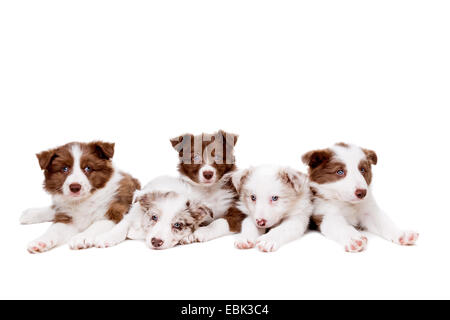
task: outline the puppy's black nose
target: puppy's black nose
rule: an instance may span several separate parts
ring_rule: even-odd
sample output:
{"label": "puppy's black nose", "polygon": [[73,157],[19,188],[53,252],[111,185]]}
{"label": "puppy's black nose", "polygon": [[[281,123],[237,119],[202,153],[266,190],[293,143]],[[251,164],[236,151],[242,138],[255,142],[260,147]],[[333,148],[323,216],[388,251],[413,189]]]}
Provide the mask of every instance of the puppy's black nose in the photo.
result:
{"label": "puppy's black nose", "polygon": [[162,246],[164,242],[163,240],[155,238],[152,238],[151,241],[153,247],[157,248]]}
{"label": "puppy's black nose", "polygon": [[356,197],[360,199],[366,198],[365,197],[367,194],[367,190],[365,189],[357,189],[355,192]]}
{"label": "puppy's black nose", "polygon": [[77,193],[81,190],[82,186],[80,184],[76,183],[73,183],[69,185],[69,188],[72,193]]}
{"label": "puppy's black nose", "polygon": [[205,179],[209,180],[214,176],[214,172],[210,171],[207,171],[203,172],[203,175]]}

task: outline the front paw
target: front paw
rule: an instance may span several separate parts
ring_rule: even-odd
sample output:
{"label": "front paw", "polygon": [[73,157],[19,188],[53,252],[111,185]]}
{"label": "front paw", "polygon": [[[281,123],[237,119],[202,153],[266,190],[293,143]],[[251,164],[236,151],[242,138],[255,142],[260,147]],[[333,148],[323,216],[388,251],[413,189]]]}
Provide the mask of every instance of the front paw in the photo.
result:
{"label": "front paw", "polygon": [[75,250],[79,250],[86,249],[90,248],[94,246],[94,239],[87,237],[83,235],[76,235],[69,241],[69,245],[70,249]]}
{"label": "front paw", "polygon": [[248,237],[239,236],[235,241],[235,243],[234,244],[237,249],[249,249],[254,248],[256,244],[256,240],[248,238]]}
{"label": "front paw", "polygon": [[279,249],[281,245],[280,241],[266,234],[258,238],[256,242],[256,245],[259,250],[263,252],[273,252]]}
{"label": "front paw", "polygon": [[181,245],[186,245],[191,244],[195,242],[195,238],[194,238],[193,234],[190,235],[180,240],[179,243]]}
{"label": "front paw", "polygon": [[121,241],[116,241],[114,238],[104,235],[100,235],[96,237],[93,243],[93,246],[97,248],[108,248],[116,245]]}
{"label": "front paw", "polygon": [[28,252],[32,254],[45,252],[55,247],[56,245],[56,241],[52,240],[37,239],[29,243],[27,247]]}
{"label": "front paw", "polygon": [[419,234],[420,233],[409,231],[404,231],[406,232],[402,232],[397,238],[392,241],[400,245],[408,246],[411,245],[415,245],[416,241],[418,240]]}
{"label": "front paw", "polygon": [[364,250],[366,248],[367,244],[368,241],[366,237],[362,235],[355,237],[348,240],[346,245],[345,246],[345,251],[354,253],[355,252],[360,252]]}
{"label": "front paw", "polygon": [[209,230],[206,228],[200,228],[193,232],[192,234],[185,238],[186,243],[202,242],[206,242],[210,240],[211,238]]}

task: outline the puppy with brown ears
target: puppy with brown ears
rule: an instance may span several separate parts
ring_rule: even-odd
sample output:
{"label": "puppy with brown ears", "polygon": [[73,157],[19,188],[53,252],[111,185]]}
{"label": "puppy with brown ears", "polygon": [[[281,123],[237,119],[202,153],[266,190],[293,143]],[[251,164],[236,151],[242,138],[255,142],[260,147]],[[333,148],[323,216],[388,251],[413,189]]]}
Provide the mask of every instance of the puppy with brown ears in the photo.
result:
{"label": "puppy with brown ears", "polygon": [[307,229],[312,211],[311,197],[308,179],[306,175],[291,168],[265,165],[240,171],[232,175],[232,181],[239,193],[239,201],[237,207],[247,215],[242,224],[242,232],[238,236],[234,246],[240,249],[248,249],[257,246],[260,251],[267,252],[277,251],[283,244],[301,237]]}
{"label": "puppy with brown ears", "polygon": [[178,170],[182,179],[192,186],[194,190],[203,195],[203,201],[212,211],[212,215],[204,222],[205,226],[198,228],[186,241],[186,243],[197,242],[204,242],[233,233],[240,232],[241,223],[245,215],[237,209],[235,204],[238,198],[237,192],[231,182],[229,174],[236,170],[234,152],[234,148],[238,139],[238,135],[220,130],[212,134],[203,133],[198,135],[186,134],[171,139],[172,147],[178,152],[179,158]]}
{"label": "puppy with brown ears", "polygon": [[31,253],[41,253],[68,242],[71,249],[83,249],[91,247],[96,236],[111,229],[128,213],[133,197],[134,191],[141,188],[139,182],[131,176],[116,169],[112,162],[114,151],[114,144],[100,141],[96,141],[89,143],[82,143],[74,142],[36,154],[45,177],[44,189],[51,194],[53,203],[50,207],[28,209],[23,214],[20,220],[22,224],[27,224],[54,221],[45,234],[30,243],[27,250]]}
{"label": "puppy with brown ears", "polygon": [[358,252],[364,250],[367,244],[367,239],[358,229],[364,229],[378,235],[387,240],[402,245],[414,245],[418,237],[418,232],[404,231],[398,228],[378,206],[372,194],[371,188],[372,176],[372,165],[377,165],[378,159],[376,152],[345,143],[339,143],[329,148],[311,151],[303,155],[302,160],[309,168],[309,176],[313,197],[314,209],[312,219],[322,233],[328,238],[340,243],[347,252]]}

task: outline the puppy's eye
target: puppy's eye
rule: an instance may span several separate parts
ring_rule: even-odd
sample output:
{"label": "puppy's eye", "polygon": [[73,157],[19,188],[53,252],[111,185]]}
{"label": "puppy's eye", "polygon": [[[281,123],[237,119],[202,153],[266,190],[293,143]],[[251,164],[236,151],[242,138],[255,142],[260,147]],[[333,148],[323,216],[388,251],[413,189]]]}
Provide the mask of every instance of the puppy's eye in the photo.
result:
{"label": "puppy's eye", "polygon": [[158,217],[156,215],[152,215],[151,219],[156,222],[157,220],[158,222]]}
{"label": "puppy's eye", "polygon": [[177,222],[173,224],[173,228],[174,228],[178,230],[182,229],[183,225],[182,223]]}
{"label": "puppy's eye", "polygon": [[92,172],[92,168],[88,166],[87,165],[84,169],[85,172],[88,173]]}
{"label": "puppy's eye", "polygon": [[256,200],[256,196],[255,195],[251,195],[250,197],[253,202],[257,201]]}
{"label": "puppy's eye", "polygon": [[64,173],[67,173],[69,171],[69,167],[65,166],[66,167],[63,167],[61,171]]}
{"label": "puppy's eye", "polygon": [[273,196],[272,199],[272,201],[278,201],[279,199],[279,197],[277,196]]}
{"label": "puppy's eye", "polygon": [[201,162],[201,156],[197,154],[196,153],[193,157],[193,161],[196,162]]}
{"label": "puppy's eye", "polygon": [[360,172],[364,174],[366,172],[365,168],[361,168],[360,171]]}
{"label": "puppy's eye", "polygon": [[342,176],[346,175],[345,174],[344,170],[339,170],[335,173],[337,173],[337,175]]}

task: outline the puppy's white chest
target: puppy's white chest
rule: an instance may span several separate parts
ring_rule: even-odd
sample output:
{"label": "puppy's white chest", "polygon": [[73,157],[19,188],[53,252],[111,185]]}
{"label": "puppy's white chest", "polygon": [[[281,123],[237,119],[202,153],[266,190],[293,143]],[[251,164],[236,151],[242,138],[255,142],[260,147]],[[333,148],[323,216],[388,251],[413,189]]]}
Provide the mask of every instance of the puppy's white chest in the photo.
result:
{"label": "puppy's white chest", "polygon": [[221,218],[225,215],[232,204],[234,199],[233,193],[228,190],[222,189],[217,189],[206,192],[202,195],[204,199],[204,203],[206,203],[208,207],[212,210],[214,215],[213,219]]}

